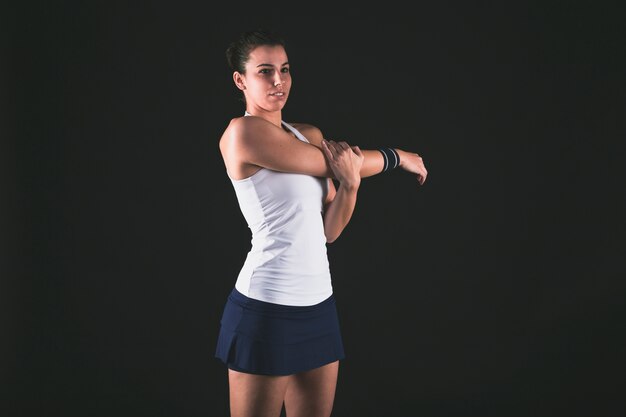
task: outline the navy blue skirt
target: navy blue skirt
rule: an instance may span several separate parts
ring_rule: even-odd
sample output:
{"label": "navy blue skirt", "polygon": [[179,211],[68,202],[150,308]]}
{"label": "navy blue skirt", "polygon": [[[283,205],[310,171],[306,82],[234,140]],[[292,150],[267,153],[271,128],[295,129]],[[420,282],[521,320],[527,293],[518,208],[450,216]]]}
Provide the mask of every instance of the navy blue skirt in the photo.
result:
{"label": "navy blue skirt", "polygon": [[215,356],[223,362],[231,369],[241,372],[265,375],[288,375],[316,368],[344,358],[344,352],[335,301],[332,295],[321,303],[304,307],[279,305],[248,298],[234,288],[228,297],[223,312]]}

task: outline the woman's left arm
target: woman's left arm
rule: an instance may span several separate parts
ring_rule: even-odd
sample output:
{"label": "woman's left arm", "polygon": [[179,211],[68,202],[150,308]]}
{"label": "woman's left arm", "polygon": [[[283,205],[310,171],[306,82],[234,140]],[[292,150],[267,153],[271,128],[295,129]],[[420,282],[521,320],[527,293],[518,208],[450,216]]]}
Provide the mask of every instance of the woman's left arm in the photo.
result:
{"label": "woman's left arm", "polygon": [[346,227],[353,213],[356,203],[358,190],[361,180],[360,171],[364,157],[358,146],[351,147],[345,142],[339,142],[322,140],[322,149],[336,178],[340,184],[336,191],[332,182],[329,178],[329,192],[324,211],[324,230],[328,244],[334,242]]}

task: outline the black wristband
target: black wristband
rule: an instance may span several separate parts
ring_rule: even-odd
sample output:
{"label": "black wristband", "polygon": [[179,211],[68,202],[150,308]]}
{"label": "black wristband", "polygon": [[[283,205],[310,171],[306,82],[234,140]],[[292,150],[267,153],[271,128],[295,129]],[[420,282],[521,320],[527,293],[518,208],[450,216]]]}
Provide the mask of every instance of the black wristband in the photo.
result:
{"label": "black wristband", "polygon": [[377,149],[382,153],[384,162],[382,173],[389,170],[394,169],[399,166],[400,160],[399,155],[395,149],[390,147],[382,147]]}

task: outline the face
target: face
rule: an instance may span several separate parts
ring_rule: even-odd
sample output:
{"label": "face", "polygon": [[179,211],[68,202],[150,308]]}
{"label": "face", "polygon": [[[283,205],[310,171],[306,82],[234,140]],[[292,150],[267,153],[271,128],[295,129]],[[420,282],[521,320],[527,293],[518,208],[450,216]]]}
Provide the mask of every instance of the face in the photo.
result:
{"label": "face", "polygon": [[287,54],[282,46],[259,46],[251,51],[246,67],[246,74],[241,74],[235,71],[234,76],[235,83],[244,93],[248,107],[257,107],[267,111],[280,111],[286,103],[291,85],[291,77]]}

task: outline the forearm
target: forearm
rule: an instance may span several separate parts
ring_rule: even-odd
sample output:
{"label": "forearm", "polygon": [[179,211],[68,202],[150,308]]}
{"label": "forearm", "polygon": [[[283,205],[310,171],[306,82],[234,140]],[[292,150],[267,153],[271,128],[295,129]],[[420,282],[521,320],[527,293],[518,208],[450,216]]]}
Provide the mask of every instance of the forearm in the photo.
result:
{"label": "forearm", "polygon": [[360,170],[360,174],[361,178],[372,176],[378,174],[382,171],[384,165],[384,161],[383,156],[381,152],[377,150],[373,150],[361,149],[364,156],[363,163]]}
{"label": "forearm", "polygon": [[[361,178],[363,178],[379,174],[383,172],[384,164],[384,157],[382,152],[376,149],[369,150],[362,150],[364,157],[363,163],[361,167],[360,174]],[[403,161],[402,155],[406,153],[402,149],[394,148],[397,153],[399,157],[400,161],[398,161],[401,165],[402,159]]]}
{"label": "forearm", "polygon": [[355,208],[357,197],[358,185],[350,186],[346,186],[340,184],[333,200],[326,206],[324,214],[324,230],[328,244],[336,240],[345,228],[350,220]]}

